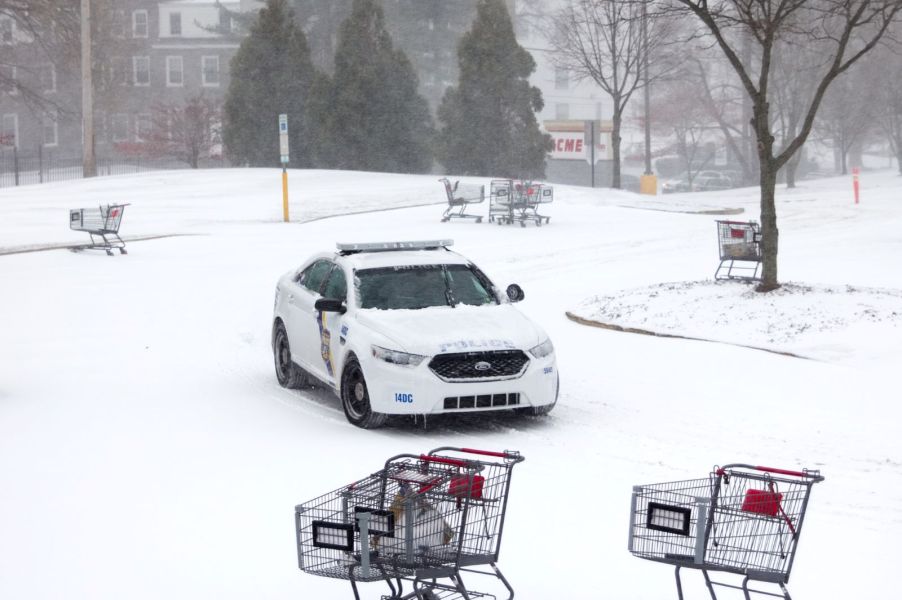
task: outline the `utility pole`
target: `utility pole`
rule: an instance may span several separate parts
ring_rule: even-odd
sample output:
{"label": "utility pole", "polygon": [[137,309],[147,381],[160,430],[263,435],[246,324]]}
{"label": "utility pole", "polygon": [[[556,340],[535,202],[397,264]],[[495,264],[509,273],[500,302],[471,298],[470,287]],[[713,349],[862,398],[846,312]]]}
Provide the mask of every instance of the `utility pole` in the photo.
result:
{"label": "utility pole", "polygon": [[96,162],[94,150],[93,96],[92,61],[92,49],[90,0],[81,0],[81,56],[82,78],[82,108],[83,130],[83,177],[96,177]]}
{"label": "utility pole", "polygon": [[657,195],[657,179],[652,170],[651,162],[650,101],[649,51],[648,32],[647,0],[643,0],[642,9],[642,34],[643,74],[644,114],[645,170],[640,180],[640,194]]}

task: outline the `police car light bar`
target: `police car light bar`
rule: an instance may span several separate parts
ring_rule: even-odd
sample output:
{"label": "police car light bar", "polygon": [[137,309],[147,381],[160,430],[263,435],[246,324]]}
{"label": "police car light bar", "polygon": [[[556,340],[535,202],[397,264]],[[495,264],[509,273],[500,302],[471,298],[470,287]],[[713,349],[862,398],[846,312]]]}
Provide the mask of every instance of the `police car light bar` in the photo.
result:
{"label": "police car light bar", "polygon": [[372,252],[402,250],[409,250],[432,249],[443,247],[447,247],[453,245],[453,240],[447,239],[445,240],[413,241],[381,242],[357,243],[337,243],[336,246],[339,252],[345,253],[360,252]]}

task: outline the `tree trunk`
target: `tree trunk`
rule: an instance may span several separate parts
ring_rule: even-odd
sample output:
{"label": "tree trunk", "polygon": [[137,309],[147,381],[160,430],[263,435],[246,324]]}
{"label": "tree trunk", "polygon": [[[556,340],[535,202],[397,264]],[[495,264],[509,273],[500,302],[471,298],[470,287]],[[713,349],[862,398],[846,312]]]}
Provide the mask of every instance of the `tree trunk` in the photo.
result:
{"label": "tree trunk", "polygon": [[774,138],[770,131],[769,106],[765,99],[759,99],[755,104],[752,124],[757,140],[757,147],[759,163],[761,239],[763,258],[762,280],[755,290],[762,292],[771,291],[780,287],[778,280],[778,233],[775,203],[775,194],[778,171],[773,153]]}
{"label": "tree trunk", "polygon": [[796,188],[796,173],[801,161],[802,157],[801,151],[799,151],[785,164],[785,175],[787,188]]}
{"label": "tree trunk", "polygon": [[775,205],[775,193],[777,176],[772,159],[762,160],[760,167],[760,204],[763,262],[762,280],[756,291],[765,292],[779,288],[777,277],[778,270],[777,265],[779,231],[778,233]]}
{"label": "tree trunk", "polygon": [[620,150],[621,144],[621,140],[620,136],[622,117],[622,107],[618,107],[618,103],[614,102],[615,106],[612,117],[612,140],[611,140],[613,159],[612,170],[612,181],[611,188],[621,189],[621,154]]}

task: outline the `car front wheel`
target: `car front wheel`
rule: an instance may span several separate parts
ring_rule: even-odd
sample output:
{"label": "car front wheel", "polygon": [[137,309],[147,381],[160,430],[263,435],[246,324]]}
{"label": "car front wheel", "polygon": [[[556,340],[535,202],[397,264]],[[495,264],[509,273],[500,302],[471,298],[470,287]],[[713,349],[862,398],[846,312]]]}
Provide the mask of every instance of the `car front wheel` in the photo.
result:
{"label": "car front wheel", "polygon": [[278,382],[283,387],[291,389],[299,389],[304,383],[304,375],[291,359],[291,351],[287,334],[283,324],[280,320],[274,328],[273,343],[273,348],[275,369]]}
{"label": "car front wheel", "polygon": [[341,398],[344,411],[349,422],[356,426],[367,429],[380,427],[385,422],[387,415],[374,412],[371,407],[366,383],[362,369],[356,357],[351,356],[348,360],[342,373],[341,384]]}

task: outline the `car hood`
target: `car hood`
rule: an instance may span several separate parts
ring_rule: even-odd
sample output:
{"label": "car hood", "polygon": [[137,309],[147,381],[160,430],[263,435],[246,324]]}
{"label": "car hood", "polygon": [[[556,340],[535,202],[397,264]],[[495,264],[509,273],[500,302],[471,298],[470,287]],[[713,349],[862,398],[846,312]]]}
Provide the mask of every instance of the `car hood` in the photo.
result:
{"label": "car hood", "polygon": [[513,349],[528,350],[548,338],[541,329],[511,304],[498,305],[443,307],[435,307],[413,310],[388,310],[366,309],[358,311],[356,318],[359,324],[383,336],[396,345],[391,349],[429,356],[442,353]]}

